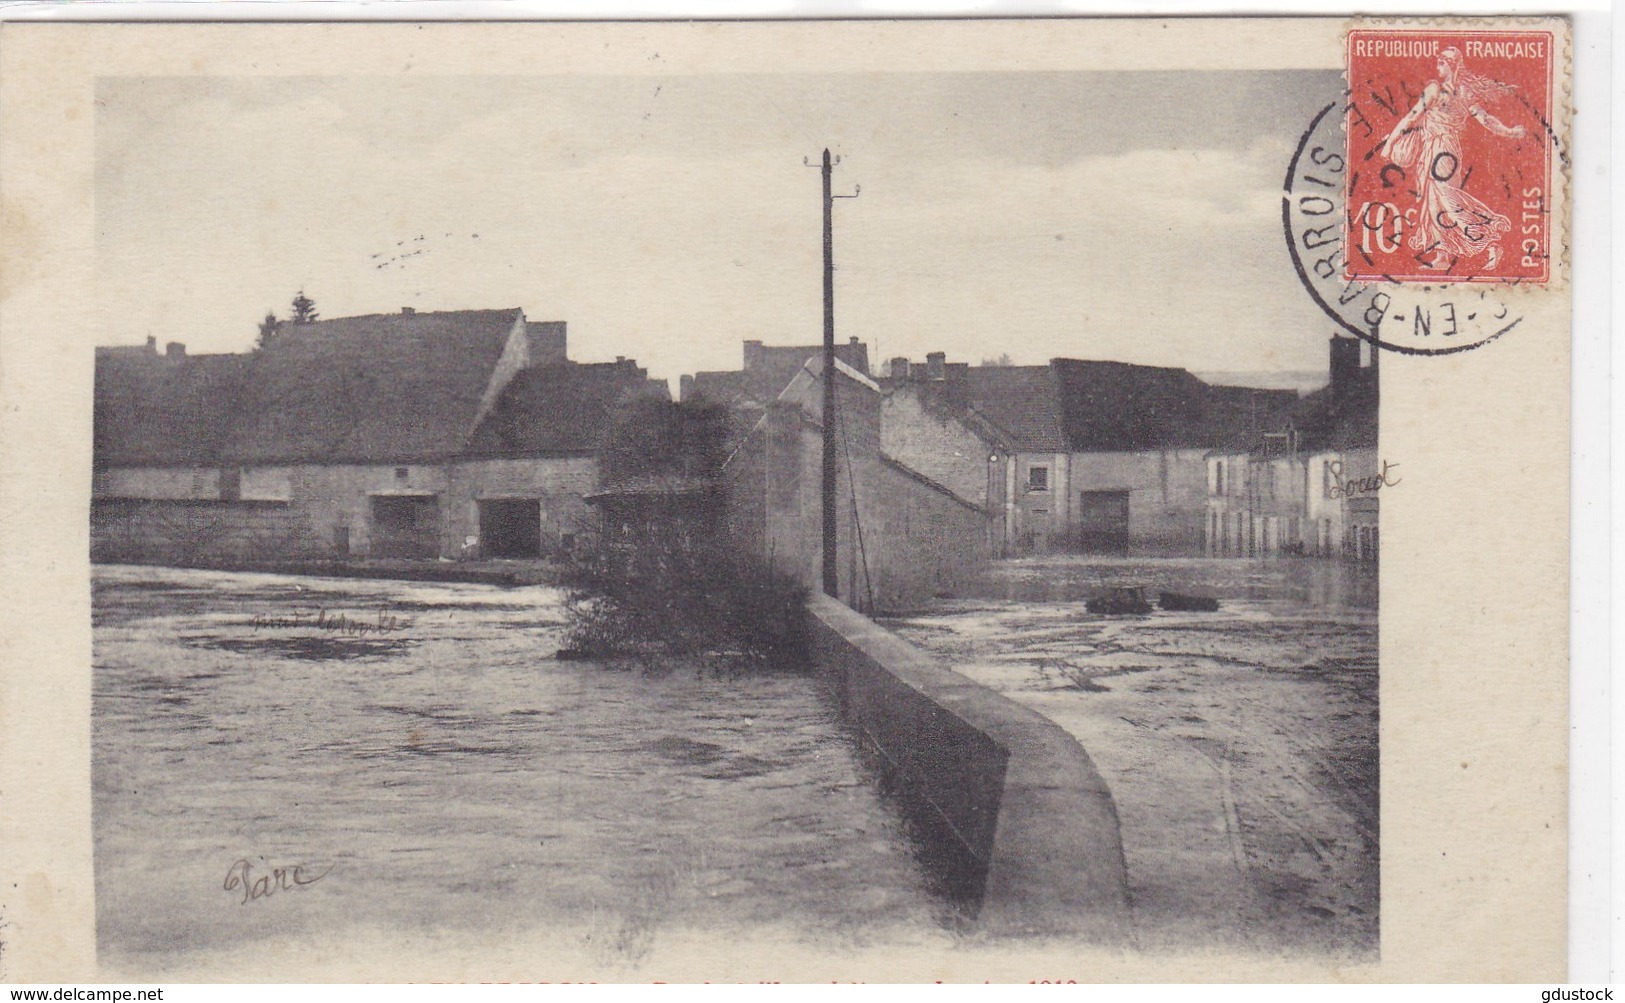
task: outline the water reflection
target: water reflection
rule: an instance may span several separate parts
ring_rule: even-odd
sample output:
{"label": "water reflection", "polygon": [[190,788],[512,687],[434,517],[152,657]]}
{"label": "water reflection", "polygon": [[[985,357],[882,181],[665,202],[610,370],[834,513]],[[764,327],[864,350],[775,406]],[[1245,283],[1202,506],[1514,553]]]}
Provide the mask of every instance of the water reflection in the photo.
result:
{"label": "water reflection", "polygon": [[[1272,954],[1304,952],[1368,961],[1375,956],[1378,936],[1379,814],[1377,573],[1367,566],[1310,559],[1268,560],[1049,557],[996,563],[976,589],[883,622],[961,673],[1044,715],[1078,738],[1112,791],[1121,826],[1137,942],[1149,950],[1227,949]],[[1218,597],[1219,610],[1118,615],[1089,612],[1085,599],[1113,585]]]}
{"label": "water reflection", "polygon": [[1375,565],[1316,558],[1241,559],[1213,558],[1140,558],[1073,555],[1029,558],[994,562],[956,592],[955,598],[999,600],[1013,602],[1079,602],[1113,585],[1140,585],[1153,594],[1166,590],[1212,596],[1220,599],[1285,600],[1317,608],[1377,608],[1379,573]]}
{"label": "water reflection", "polygon": [[[883,804],[835,716],[810,679],[782,674],[723,681],[677,671],[659,678],[556,659],[562,597],[552,590],[318,579],[155,569],[98,568],[94,584],[95,633],[93,795],[99,945],[105,953],[197,954],[294,934],[340,939],[351,929],[448,932],[579,928],[595,949],[636,960],[664,930],[789,925],[814,938],[864,938],[892,928],[941,929],[952,911],[929,890],[896,815]],[[318,608],[360,619],[384,611],[409,623],[386,634],[355,638],[309,626],[260,628],[251,624]],[[243,859],[257,876],[302,865],[322,881],[248,902],[222,885]]]}

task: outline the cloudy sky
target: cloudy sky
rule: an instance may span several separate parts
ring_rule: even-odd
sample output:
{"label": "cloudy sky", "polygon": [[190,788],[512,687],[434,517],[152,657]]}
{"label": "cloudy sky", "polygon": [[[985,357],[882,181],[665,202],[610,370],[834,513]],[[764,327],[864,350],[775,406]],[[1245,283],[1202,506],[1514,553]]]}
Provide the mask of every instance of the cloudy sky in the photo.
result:
{"label": "cloudy sky", "polygon": [[303,289],[326,317],[400,310],[523,307],[529,318],[568,320],[573,357],[587,361],[633,356],[658,376],[738,367],[741,339],[813,344],[821,337],[819,172],[802,164],[827,145],[842,155],[835,191],[862,195],[836,204],[837,336],[864,338],[878,358],[940,350],[967,362],[1006,353],[1019,363],[1063,356],[1182,366],[1194,370],[1322,370],[1331,325],[1296,284],[1280,233],[1280,185],[1297,136],[1339,87],[1335,71],[1213,72],[469,77],[412,78],[104,78],[97,91],[97,304],[107,343],[183,340],[193,352],[246,350],[261,318]]}

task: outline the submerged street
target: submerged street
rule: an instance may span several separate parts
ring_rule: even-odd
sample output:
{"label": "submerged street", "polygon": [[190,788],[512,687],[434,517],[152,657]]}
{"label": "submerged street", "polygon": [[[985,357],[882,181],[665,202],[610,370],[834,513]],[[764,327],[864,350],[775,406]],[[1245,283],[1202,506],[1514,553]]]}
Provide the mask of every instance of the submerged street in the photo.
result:
{"label": "submerged street", "polygon": [[[1317,560],[1130,559],[1055,557],[999,562],[977,589],[979,597],[936,601],[926,610],[882,622],[957,670],[1050,717],[1078,738],[1111,788],[1120,818],[1138,944],[1150,950],[1221,946],[1246,951],[1375,956],[1378,928],[1378,748],[1376,571],[1368,566]],[[1087,613],[1083,600],[1109,585],[1143,584],[1154,603],[1161,588],[1195,591],[1221,598],[1220,612],[1107,617]]]}
{"label": "submerged street", "polygon": [[[630,970],[666,935],[702,930],[780,931],[828,946],[952,940],[963,919],[932,887],[897,816],[860,764],[852,740],[810,678],[779,673],[738,679],[697,678],[692,669],[660,675],[556,659],[566,611],[560,590],[103,566],[94,570],[94,813],[99,941],[106,962],[187,970],[280,943],[352,942],[358,937],[545,938]],[[971,597],[945,599],[882,623],[967,675],[1047,715],[1079,739],[1110,786],[1121,820],[1137,948],[1373,957],[1378,933],[1377,634],[1375,569],[1325,561],[1156,560],[1050,557],[996,563]],[[1084,598],[1117,583],[1219,596],[1219,613],[1088,614]]]}
{"label": "submerged street", "polygon": [[563,625],[562,593],[553,589],[363,581],[103,565],[94,570],[94,824],[99,938],[104,963],[178,968],[258,953],[282,941],[309,946],[354,937],[503,938],[564,943],[609,965],[635,965],[666,931],[783,929],[803,942],[858,946],[903,934],[946,937],[954,916],[928,886],[896,818],[859,768],[852,744],[810,679],[792,675],[698,680],[692,670],[660,676],[554,659]]}
{"label": "submerged street", "polygon": [[[1381,424],[1384,368],[1411,365],[1322,299],[1281,232],[1282,178],[1346,87],[1325,34],[1288,40],[1323,62],[1251,53],[1252,26],[1210,36],[1166,20],[1071,38],[1059,23],[1017,23],[959,47],[835,38],[845,69],[794,43],[751,72],[721,72],[732,28],[711,26],[680,53],[613,39],[531,53],[545,74],[108,77],[96,91],[94,171],[97,330],[79,345],[89,384],[36,439],[52,449],[78,428],[52,490],[17,492],[20,528],[82,520],[73,558],[91,561],[92,686],[84,699],[82,638],[19,646],[29,783],[45,791],[48,735],[84,770],[80,715],[89,703],[93,900],[63,895],[54,912],[96,922],[96,962],[125,981],[582,981],[872,979],[1057,981],[1283,974],[1389,977],[1380,960],[1378,556],[1416,557],[1408,507],[1464,475]],[[1387,674],[1414,691],[1385,722],[1455,751],[1478,689],[1435,672],[1447,648]],[[1436,881],[1391,866],[1388,885],[1433,904],[1487,872],[1458,850]],[[1387,816],[1390,865],[1444,853]],[[1458,642],[1497,607],[1443,590]],[[1435,777],[1394,758],[1387,790],[1427,801]],[[81,793],[27,830],[29,848],[86,814]],[[43,607],[78,565],[31,553]],[[1534,506],[1530,533],[1556,533],[1555,513]],[[1389,648],[1427,648],[1389,628]]]}

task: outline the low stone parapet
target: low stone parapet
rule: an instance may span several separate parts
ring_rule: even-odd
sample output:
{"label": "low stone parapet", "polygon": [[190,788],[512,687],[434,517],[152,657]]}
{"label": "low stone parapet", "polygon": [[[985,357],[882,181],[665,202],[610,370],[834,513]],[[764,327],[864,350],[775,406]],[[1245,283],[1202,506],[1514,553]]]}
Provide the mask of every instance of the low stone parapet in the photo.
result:
{"label": "low stone parapet", "polygon": [[1083,938],[1102,943],[1127,940],[1130,926],[1126,869],[1115,805],[1109,790],[1086,752],[1071,735],[1043,716],[939,664],[920,650],[835,600],[815,595],[809,602],[813,664],[831,686],[843,715],[879,756],[887,782],[900,788],[926,839],[938,844],[928,856],[956,872],[945,876],[947,885],[970,893],[978,930],[988,935]]}

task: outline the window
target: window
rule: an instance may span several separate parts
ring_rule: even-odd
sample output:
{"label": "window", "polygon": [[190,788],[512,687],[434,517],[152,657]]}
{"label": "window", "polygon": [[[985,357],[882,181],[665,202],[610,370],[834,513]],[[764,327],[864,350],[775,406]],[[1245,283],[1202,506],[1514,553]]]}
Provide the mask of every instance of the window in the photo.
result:
{"label": "window", "polygon": [[1028,491],[1037,492],[1048,490],[1048,466],[1034,466],[1029,468],[1027,487]]}
{"label": "window", "polygon": [[1225,495],[1225,468],[1223,460],[1216,462],[1215,490],[1215,494],[1221,496]]}
{"label": "window", "polygon": [[222,501],[237,501],[242,497],[241,478],[241,469],[233,467],[229,467],[220,469],[219,478],[219,496]]}
{"label": "window", "polygon": [[409,475],[409,468],[405,467],[397,467],[394,471],[394,479],[403,481],[408,479]]}

